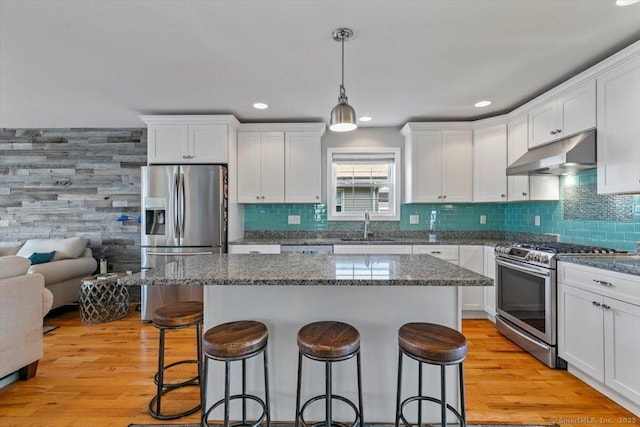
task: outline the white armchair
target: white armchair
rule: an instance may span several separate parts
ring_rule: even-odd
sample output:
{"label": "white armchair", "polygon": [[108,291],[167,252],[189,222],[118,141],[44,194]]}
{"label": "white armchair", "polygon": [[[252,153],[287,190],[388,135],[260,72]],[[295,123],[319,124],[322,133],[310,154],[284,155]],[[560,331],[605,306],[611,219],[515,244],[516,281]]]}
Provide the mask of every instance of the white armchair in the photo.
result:
{"label": "white armchair", "polygon": [[0,378],[17,371],[21,379],[25,380],[35,376],[39,360],[43,355],[43,318],[50,309],[53,302],[53,295],[44,285],[44,276],[38,273],[27,274],[30,264],[30,260],[17,256],[0,257]]}

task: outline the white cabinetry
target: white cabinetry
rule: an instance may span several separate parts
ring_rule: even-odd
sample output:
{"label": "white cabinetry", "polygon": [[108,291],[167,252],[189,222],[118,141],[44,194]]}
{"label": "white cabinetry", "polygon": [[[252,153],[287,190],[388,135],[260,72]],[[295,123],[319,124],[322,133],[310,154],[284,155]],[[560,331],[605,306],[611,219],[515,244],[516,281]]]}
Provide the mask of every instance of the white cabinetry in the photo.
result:
{"label": "white cabinetry", "polygon": [[280,245],[228,245],[228,253],[233,254],[281,254]]}
{"label": "white cabinetry", "polygon": [[374,244],[370,245],[333,245],[333,254],[412,254],[412,245],[376,245]]}
{"label": "white cabinetry", "polygon": [[484,247],[484,275],[494,280],[494,286],[489,286],[484,288],[485,307],[485,311],[489,314],[491,319],[495,321],[496,309],[496,296],[495,277],[496,279],[495,251],[495,247]]}
{"label": "white cabinetry", "polygon": [[237,140],[238,160],[238,175],[237,179],[238,187],[238,203],[284,203],[285,180],[284,175],[285,167],[284,163],[285,159],[284,151],[285,147],[284,132],[253,132],[239,131]]}
{"label": "white cabinetry", "polygon": [[285,201],[291,203],[319,203],[321,198],[321,137],[319,132],[286,132],[285,141]]}
{"label": "white cabinetry", "polygon": [[507,155],[507,137],[505,124],[501,124],[495,126],[474,130],[473,137],[473,202],[499,202],[507,200],[507,179],[506,175]]}
{"label": "white cabinetry", "polygon": [[[484,246],[462,245],[459,248],[459,265],[470,270],[480,274],[484,273]],[[462,311],[484,311],[485,307],[485,294],[484,296],[485,287],[481,286],[476,287],[471,286],[467,287],[462,287]]]}
{"label": "white cabinetry", "polygon": [[558,331],[559,355],[568,362],[570,371],[634,413],[640,416],[640,372],[637,361],[640,350],[640,283],[640,277],[602,270],[584,266],[560,262],[558,269],[559,280]]}
{"label": "white cabinetry", "polygon": [[[509,176],[507,184],[509,201],[546,200],[559,200],[559,179],[555,176]],[[508,146],[507,151],[508,162],[509,166],[528,151],[528,125],[527,116],[523,115],[509,121],[508,125],[507,136]]]}
{"label": "white cabinetry", "polygon": [[598,90],[597,154],[598,193],[635,193],[640,192],[640,57],[636,57],[631,60],[619,66],[597,78]]}
{"label": "white cabinetry", "polygon": [[529,113],[529,149],[560,139],[564,138],[596,126],[596,90],[595,81],[590,81],[547,103],[533,109]]}
{"label": "white cabinetry", "polygon": [[444,260],[446,260],[454,264],[458,265],[459,255],[459,249],[457,245],[413,245],[413,254],[428,254]]}
{"label": "white cabinetry", "polygon": [[229,160],[228,149],[229,138],[234,132],[238,124],[234,116],[177,116],[139,116],[147,125],[148,164],[227,164]]}
{"label": "white cabinetry", "polygon": [[405,138],[405,203],[438,203],[442,202],[455,203],[472,201],[472,159],[473,155],[471,130],[431,130],[436,124],[422,125],[418,123],[408,123],[401,131]]}
{"label": "white cabinetry", "polygon": [[279,123],[277,124],[243,124],[237,135],[238,181],[238,203],[319,203],[321,199],[321,137],[324,133],[326,125],[322,123]]}

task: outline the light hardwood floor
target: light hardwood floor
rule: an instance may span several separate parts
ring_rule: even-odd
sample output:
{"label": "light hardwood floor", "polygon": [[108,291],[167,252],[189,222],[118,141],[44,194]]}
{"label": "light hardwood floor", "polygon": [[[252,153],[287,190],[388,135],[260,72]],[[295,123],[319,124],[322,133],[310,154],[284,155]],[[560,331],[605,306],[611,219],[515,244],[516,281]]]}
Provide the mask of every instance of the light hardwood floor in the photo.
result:
{"label": "light hardwood floor", "polygon": [[[136,312],[119,321],[96,325],[82,325],[76,309],[48,316],[44,325],[61,325],[58,329],[44,336],[45,356],[41,361],[36,377],[26,382],[18,381],[0,390],[0,426],[113,426],[124,427],[131,423],[158,423],[147,414],[147,405],[154,392],[152,378],[157,362],[157,330],[149,324],[142,324]],[[469,341],[469,354],[465,364],[467,415],[470,423],[551,424],[555,421],[563,426],[584,427],[590,425],[622,425],[640,425],[638,418],[566,372],[547,368],[496,332],[491,322],[482,320],[464,320],[463,331]],[[189,358],[194,345],[194,335],[191,329],[173,333],[168,343],[170,354],[178,358]],[[187,407],[195,390],[191,389],[180,395],[182,407]],[[197,414],[169,423],[198,422]],[[177,401],[176,394],[171,399]]]}

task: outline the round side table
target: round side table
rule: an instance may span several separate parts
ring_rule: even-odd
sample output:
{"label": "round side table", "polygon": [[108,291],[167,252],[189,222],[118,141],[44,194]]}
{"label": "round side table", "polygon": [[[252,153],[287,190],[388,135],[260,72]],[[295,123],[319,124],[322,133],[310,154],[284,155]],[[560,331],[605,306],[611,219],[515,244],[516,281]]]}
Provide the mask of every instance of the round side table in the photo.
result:
{"label": "round side table", "polygon": [[128,287],[117,284],[117,279],[125,276],[124,272],[102,279],[98,279],[94,276],[81,279],[79,301],[79,312],[82,323],[94,324],[108,322],[120,319],[129,314],[129,292]]}

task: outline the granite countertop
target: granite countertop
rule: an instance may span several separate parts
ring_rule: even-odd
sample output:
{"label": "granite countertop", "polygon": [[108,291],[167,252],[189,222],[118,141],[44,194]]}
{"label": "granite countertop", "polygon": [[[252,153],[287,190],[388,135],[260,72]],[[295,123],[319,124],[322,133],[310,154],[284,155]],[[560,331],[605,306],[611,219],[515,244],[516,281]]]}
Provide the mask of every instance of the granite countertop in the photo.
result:
{"label": "granite countertop", "polygon": [[611,254],[605,255],[601,254],[591,255],[567,255],[558,255],[558,261],[568,262],[611,271],[640,276],[640,254]]}
{"label": "granite countertop", "polygon": [[356,238],[319,237],[321,238],[253,238],[237,240],[229,243],[229,245],[329,245],[469,245],[492,246],[504,241],[504,239],[497,239],[451,238],[443,239],[439,238],[434,239],[424,238],[395,237],[391,238],[377,238],[375,237],[364,240]]}
{"label": "granite countertop", "polygon": [[191,256],[155,269],[146,271],[118,279],[118,284],[129,285],[282,285],[303,286],[315,285],[346,286],[493,286],[493,280],[487,277],[429,255],[318,255],[296,254],[217,254]]}

